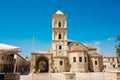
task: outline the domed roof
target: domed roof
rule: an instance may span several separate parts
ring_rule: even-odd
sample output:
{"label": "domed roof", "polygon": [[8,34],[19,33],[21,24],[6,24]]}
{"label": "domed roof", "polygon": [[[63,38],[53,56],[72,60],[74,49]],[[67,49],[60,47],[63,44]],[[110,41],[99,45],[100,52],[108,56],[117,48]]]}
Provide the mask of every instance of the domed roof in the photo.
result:
{"label": "domed roof", "polygon": [[96,49],[96,47],[90,45],[86,46],[89,48],[87,49]]}

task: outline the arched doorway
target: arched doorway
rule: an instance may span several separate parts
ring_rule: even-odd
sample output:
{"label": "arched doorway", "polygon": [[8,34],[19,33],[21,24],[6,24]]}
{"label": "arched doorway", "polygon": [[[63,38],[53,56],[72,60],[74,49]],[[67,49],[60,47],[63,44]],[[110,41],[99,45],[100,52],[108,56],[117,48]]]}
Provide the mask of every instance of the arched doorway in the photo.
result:
{"label": "arched doorway", "polygon": [[42,56],[43,57],[39,57],[36,62],[36,72],[39,73],[44,73],[49,71],[49,66],[48,59],[47,58]]}

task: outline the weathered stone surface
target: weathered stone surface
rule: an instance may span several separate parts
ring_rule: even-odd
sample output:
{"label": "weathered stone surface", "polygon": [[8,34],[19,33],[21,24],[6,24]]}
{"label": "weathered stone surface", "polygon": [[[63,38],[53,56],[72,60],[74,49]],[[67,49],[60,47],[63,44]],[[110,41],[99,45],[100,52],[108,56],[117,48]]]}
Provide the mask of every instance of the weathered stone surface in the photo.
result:
{"label": "weathered stone surface", "polygon": [[[44,61],[47,66],[47,72],[53,72],[57,73],[66,72],[73,72],[77,73],[82,72],[101,72],[103,68],[103,65],[102,56],[97,53],[97,48],[96,48],[93,46],[87,46],[79,42],[69,42],[67,38],[67,19],[66,21],[67,15],[60,11],[56,12],[61,14],[53,14],[52,17],[52,43],[51,43],[49,51],[44,54],[43,54],[40,52],[36,53],[32,53],[31,56],[31,72],[40,72],[39,66],[40,67],[39,63],[42,61]],[[78,34],[77,36],[79,36]]]}

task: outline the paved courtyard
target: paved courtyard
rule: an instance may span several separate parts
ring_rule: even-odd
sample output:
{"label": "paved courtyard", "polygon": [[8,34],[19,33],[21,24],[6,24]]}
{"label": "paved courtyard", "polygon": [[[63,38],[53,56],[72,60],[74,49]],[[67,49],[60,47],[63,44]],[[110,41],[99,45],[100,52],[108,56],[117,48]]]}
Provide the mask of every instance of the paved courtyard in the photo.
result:
{"label": "paved courtyard", "polygon": [[[63,80],[62,77],[63,77],[62,73],[41,73],[39,74],[33,74],[25,75],[21,75],[20,80]],[[76,80],[105,80],[105,73],[103,72],[99,72],[97,73],[77,73],[76,76]]]}

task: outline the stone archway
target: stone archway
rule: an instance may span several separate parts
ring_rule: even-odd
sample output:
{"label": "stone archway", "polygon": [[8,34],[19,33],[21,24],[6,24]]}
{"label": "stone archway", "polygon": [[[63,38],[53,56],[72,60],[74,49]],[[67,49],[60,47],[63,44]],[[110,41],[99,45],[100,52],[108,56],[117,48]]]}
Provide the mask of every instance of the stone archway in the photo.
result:
{"label": "stone archway", "polygon": [[36,62],[36,72],[39,73],[44,73],[49,71],[49,63],[48,58],[47,58],[43,56],[42,56],[38,58]]}

